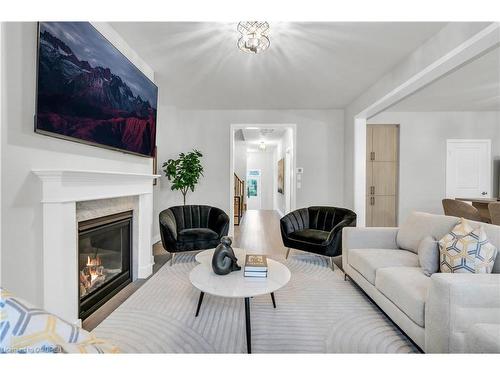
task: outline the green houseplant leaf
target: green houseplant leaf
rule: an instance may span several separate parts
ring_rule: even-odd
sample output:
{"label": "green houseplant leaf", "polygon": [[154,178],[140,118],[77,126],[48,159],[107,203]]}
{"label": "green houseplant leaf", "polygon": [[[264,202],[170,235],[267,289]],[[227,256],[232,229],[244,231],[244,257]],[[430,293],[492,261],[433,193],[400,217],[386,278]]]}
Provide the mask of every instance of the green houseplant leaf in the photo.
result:
{"label": "green houseplant leaf", "polygon": [[195,149],[187,154],[183,153],[180,153],[178,159],[170,159],[163,163],[162,167],[165,174],[169,181],[172,183],[171,190],[180,190],[183,195],[184,206],[186,203],[186,195],[190,189],[193,193],[197,184],[201,176],[203,176],[203,167],[201,163],[202,153]]}

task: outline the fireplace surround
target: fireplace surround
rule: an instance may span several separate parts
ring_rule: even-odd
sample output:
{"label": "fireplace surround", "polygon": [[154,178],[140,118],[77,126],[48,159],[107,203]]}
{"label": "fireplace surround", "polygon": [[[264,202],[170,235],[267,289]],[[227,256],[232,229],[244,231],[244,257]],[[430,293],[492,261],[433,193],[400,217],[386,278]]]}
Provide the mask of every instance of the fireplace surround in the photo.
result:
{"label": "fireplace surround", "polygon": [[[78,222],[93,218],[96,212],[100,211],[100,216],[123,212],[123,204],[118,204],[116,200],[128,199],[132,202],[126,210],[133,210],[131,265],[132,280],[146,278],[151,275],[154,262],[152,250],[153,198],[153,181],[160,175],[84,170],[32,170],[41,179],[41,197],[43,225],[41,249],[43,253],[43,308],[72,323],[81,324],[80,313],[78,254]],[[77,207],[83,206],[94,207],[86,213],[77,213]]]}

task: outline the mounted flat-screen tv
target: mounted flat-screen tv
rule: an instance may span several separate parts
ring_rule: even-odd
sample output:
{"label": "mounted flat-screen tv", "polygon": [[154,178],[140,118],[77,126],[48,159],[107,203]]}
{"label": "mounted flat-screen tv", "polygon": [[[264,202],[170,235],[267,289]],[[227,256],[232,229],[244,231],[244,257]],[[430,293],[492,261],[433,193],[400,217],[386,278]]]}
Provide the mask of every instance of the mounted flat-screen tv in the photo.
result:
{"label": "mounted flat-screen tv", "polygon": [[153,156],[155,146],[158,90],[154,83],[150,80],[88,22],[40,22],[38,32],[38,55],[37,100],[35,123],[35,132],[144,156]]}

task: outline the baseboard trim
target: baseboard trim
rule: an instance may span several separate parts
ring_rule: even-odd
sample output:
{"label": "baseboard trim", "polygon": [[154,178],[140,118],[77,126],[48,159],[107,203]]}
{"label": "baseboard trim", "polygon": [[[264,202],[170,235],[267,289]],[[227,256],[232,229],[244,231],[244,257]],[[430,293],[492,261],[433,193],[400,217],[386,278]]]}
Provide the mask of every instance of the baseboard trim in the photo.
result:
{"label": "baseboard trim", "polygon": [[152,237],[152,245],[153,245],[161,241],[161,237],[160,234],[158,234]]}
{"label": "baseboard trim", "polygon": [[139,268],[138,272],[137,279],[146,279],[152,275],[153,273],[153,267],[154,263],[152,264],[146,265],[140,268]]}

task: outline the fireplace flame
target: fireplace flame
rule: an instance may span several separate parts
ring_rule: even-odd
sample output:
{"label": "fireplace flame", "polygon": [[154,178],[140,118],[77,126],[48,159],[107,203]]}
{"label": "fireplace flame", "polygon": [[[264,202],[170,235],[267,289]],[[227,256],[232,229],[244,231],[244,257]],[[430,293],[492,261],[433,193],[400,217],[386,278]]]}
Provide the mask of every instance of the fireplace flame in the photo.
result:
{"label": "fireplace flame", "polygon": [[101,258],[98,256],[92,257],[88,255],[86,265],[80,272],[80,294],[83,295],[87,294],[96,284],[104,281],[104,268],[102,265]]}
{"label": "fireplace flame", "polygon": [[102,265],[101,260],[99,256],[94,257],[96,258],[91,258],[89,255],[87,258],[87,267],[100,266]]}

